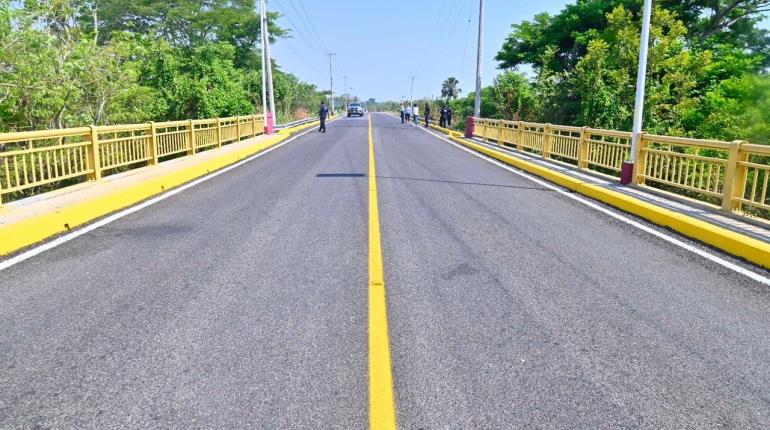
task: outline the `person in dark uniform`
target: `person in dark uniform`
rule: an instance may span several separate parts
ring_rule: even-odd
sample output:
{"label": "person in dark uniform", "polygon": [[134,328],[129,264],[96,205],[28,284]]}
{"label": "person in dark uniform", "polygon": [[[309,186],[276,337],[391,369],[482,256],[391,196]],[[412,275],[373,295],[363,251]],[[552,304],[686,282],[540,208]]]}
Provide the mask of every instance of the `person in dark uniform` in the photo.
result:
{"label": "person in dark uniform", "polygon": [[320,121],[320,125],[319,132],[321,132],[325,133],[326,131],[326,120],[329,115],[329,110],[324,101],[322,101],[318,114]]}
{"label": "person in dark uniform", "polygon": [[440,115],[440,127],[445,128],[447,127],[447,125],[448,107],[445,105],[441,108]]}
{"label": "person in dark uniform", "polygon": [[447,109],[447,127],[451,127],[452,122],[452,118],[453,112],[451,108],[451,107],[448,106]]}
{"label": "person in dark uniform", "polygon": [[430,109],[430,107],[428,103],[426,101],[425,106],[425,112],[424,116],[425,120],[425,126],[426,128],[429,127]]}

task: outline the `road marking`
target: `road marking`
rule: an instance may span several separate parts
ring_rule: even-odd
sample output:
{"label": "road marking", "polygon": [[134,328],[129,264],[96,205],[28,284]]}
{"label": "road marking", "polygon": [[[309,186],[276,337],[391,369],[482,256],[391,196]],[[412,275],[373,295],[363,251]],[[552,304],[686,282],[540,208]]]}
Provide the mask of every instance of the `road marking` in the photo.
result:
{"label": "road marking", "polygon": [[269,153],[314,130],[312,127],[308,130],[290,138],[268,149],[243,160],[185,184],[137,205],[128,208],[111,215],[51,241],[35,247],[29,250],[0,262],[0,271],[4,270],[8,268],[63,244],[76,238],[148,207],[231,170]]}
{"label": "road marking", "polygon": [[368,119],[369,128],[368,132],[369,154],[369,226],[369,420],[371,429],[396,429],[396,421],[388,328],[386,298],[384,279],[378,206],[374,151],[371,114]]}
{"label": "road marking", "polygon": [[487,157],[435,133],[420,127],[417,128],[464,151],[479,158],[554,191],[612,217],[617,220],[639,229],[667,242],[698,255],[708,260],[770,287],[770,278],[724,259],[719,256],[685,242],[627,217],[619,213],[601,206],[596,203],[576,194],[564,190],[546,181],[542,180],[499,161]]}

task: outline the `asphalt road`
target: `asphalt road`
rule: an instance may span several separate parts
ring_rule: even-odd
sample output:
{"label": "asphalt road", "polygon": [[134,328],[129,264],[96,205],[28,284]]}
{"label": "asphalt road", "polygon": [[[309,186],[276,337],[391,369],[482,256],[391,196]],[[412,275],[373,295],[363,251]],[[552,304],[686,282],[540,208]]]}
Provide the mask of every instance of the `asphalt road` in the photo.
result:
{"label": "asphalt road", "polygon": [[[373,115],[381,229],[397,417],[400,428],[770,428],[770,291],[761,285],[497,167],[388,115]],[[247,164],[15,266],[0,273],[0,428],[365,428],[368,424],[367,300],[367,118],[350,118],[331,123],[326,134],[312,133]]]}

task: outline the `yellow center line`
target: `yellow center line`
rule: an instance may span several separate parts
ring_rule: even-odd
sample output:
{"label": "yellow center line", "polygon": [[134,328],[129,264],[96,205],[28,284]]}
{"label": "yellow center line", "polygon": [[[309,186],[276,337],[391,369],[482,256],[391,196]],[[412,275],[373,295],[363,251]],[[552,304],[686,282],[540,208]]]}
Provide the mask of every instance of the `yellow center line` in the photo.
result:
{"label": "yellow center line", "polygon": [[394,401],[388,328],[385,285],[384,280],[376,179],[371,114],[369,114],[369,255],[369,417],[371,429],[396,429],[395,405]]}

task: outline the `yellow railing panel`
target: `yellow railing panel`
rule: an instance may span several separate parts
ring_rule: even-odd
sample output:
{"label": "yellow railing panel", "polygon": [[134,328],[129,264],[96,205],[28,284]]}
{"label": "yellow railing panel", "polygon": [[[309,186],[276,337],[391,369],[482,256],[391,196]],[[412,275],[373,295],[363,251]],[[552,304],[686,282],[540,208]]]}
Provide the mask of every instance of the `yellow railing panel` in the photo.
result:
{"label": "yellow railing panel", "polygon": [[229,118],[122,125],[98,126],[0,134],[0,204],[4,196],[15,194],[19,197],[46,191],[86,179],[99,179],[104,174],[157,163],[158,159],[185,153],[192,154],[196,150],[234,142],[261,134],[264,129],[264,118],[260,114]]}
{"label": "yellow railing panel", "polygon": [[[637,183],[657,186],[665,190],[712,203],[720,201],[723,209],[730,211],[743,209],[743,212],[770,219],[770,146],[752,144],[740,141],[732,142],[643,134],[640,142],[637,178]],[[624,161],[630,159],[632,136],[630,132],[515,121],[474,118],[474,136],[487,142],[494,142],[565,163],[576,165],[579,169],[587,169],[618,176]]]}

